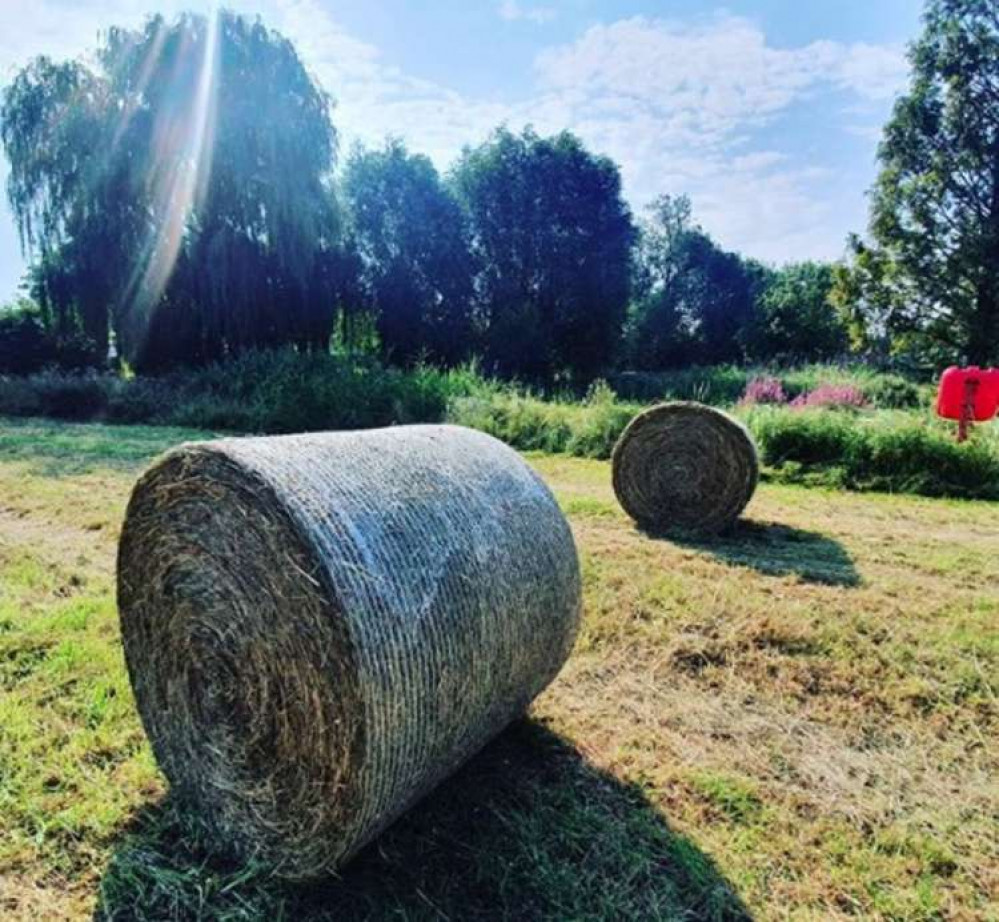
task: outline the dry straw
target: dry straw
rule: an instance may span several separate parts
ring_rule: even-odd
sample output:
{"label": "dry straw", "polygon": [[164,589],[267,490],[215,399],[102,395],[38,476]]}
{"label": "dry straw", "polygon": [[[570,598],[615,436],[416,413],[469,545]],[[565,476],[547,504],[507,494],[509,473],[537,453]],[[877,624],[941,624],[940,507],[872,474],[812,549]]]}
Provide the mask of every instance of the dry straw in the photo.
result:
{"label": "dry straw", "polygon": [[160,765],[178,795],[194,805],[224,843],[239,856],[267,861],[281,876],[303,879],[333,871],[517,716],[556,675],[570,651],[579,625],[581,592],[577,555],[570,530],[547,487],[515,452],[491,437],[454,426],[415,426],[365,432],[240,439],[185,445],[167,454],[136,484],[119,548],[119,599],[125,654],[140,714]]}
{"label": "dry straw", "polygon": [[612,457],[613,486],[619,501],[627,513],[642,526],[651,529],[673,529],[705,534],[717,533],[732,525],[752,497],[759,475],[758,457],[752,437],[743,425],[719,410],[692,402],[671,402],[650,408],[633,419],[615,446]]}

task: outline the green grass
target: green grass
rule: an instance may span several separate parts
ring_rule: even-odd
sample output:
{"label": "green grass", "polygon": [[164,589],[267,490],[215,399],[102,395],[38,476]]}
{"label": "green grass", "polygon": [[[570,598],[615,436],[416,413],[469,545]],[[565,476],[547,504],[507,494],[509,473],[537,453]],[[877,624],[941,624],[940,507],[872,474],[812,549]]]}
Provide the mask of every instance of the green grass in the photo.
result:
{"label": "green grass", "polygon": [[995,500],[999,499],[999,429],[994,422],[978,426],[967,443],[956,443],[953,424],[935,418],[927,411],[852,411],[840,409],[814,409],[800,410],[763,405],[742,413],[754,436],[768,474],[786,482],[818,483],[854,489]]}
{"label": "green grass", "polygon": [[767,477],[815,485],[981,499],[999,499],[999,426],[979,425],[967,445],[955,445],[953,425],[935,419],[931,409],[932,387],[860,366],[814,365],[782,372],[722,366],[653,374],[620,374],[609,384],[598,380],[586,394],[540,395],[513,384],[485,379],[474,366],[445,371],[423,366],[405,370],[382,365],[373,358],[277,351],[244,354],[223,364],[179,372],[160,378],[125,378],[108,375],[73,376],[50,371],[26,378],[0,377],[0,414],[204,428],[221,431],[266,433],[363,428],[393,424],[448,421],[487,431],[521,450],[606,459],[629,420],[648,403],[663,399],[691,399],[732,408],[754,375],[778,374],[789,397],[823,384],[846,385],[864,394],[868,405],[863,410],[736,407],[759,441]]}
{"label": "green grass", "polygon": [[[759,446],[765,477],[782,481],[853,489],[981,499],[999,499],[999,423],[978,425],[968,443],[956,444],[953,425],[935,418],[929,409],[909,410],[794,408],[783,406],[760,406],[732,411],[746,422]],[[555,452],[600,459],[608,458],[620,433],[642,406],[619,402],[608,388],[597,386],[583,401],[547,400],[507,389],[455,398],[450,405],[449,420],[491,433],[521,450]]]}
{"label": "green grass", "polygon": [[118,527],[132,481],[149,457],[197,431],[0,420],[0,917],[5,919],[452,920],[786,919],[995,919],[999,915],[997,749],[999,650],[999,541],[995,504],[763,484],[736,532],[712,543],[658,541],[637,531],[614,504],[606,462],[534,452],[528,458],[552,485],[573,526],[583,561],[586,615],[578,647],[559,679],[518,723],[360,855],[338,879],[311,886],[281,885],[260,868],[228,866],[197,821],[169,799],[136,716],[121,654],[113,594],[113,566]]}

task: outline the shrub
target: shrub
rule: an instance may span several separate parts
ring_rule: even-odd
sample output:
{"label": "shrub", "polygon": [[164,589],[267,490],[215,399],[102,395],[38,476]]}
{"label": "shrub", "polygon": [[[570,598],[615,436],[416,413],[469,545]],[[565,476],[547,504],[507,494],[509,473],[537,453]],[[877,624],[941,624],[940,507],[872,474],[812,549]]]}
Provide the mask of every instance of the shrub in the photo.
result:
{"label": "shrub", "polygon": [[599,383],[591,389],[584,402],[546,401],[508,386],[452,400],[448,415],[449,421],[486,431],[520,450],[531,451],[564,452],[578,456],[604,459],[609,457],[617,438],[640,407],[615,401],[613,392],[607,384]]}
{"label": "shrub", "polygon": [[538,450],[558,453],[567,451],[572,429],[569,419],[573,409],[568,405],[547,402],[509,390],[500,392],[487,397],[479,396],[461,397],[451,402],[449,421],[486,432],[523,451]]}
{"label": "shrub", "polygon": [[23,301],[14,306],[0,311],[0,374],[23,375],[39,371],[55,359],[55,350],[44,328],[40,312],[31,302]]}
{"label": "shrub", "polygon": [[582,412],[578,413],[566,444],[566,450],[571,454],[578,456],[604,459],[609,458],[615,443],[639,408],[616,402],[613,391],[606,382],[601,381],[594,385],[588,393]]}
{"label": "shrub", "polygon": [[750,406],[758,404],[782,404],[787,402],[787,396],[780,380],[771,376],[762,376],[751,379],[747,384],[744,392],[739,402],[741,406]]}
{"label": "shrub", "polygon": [[951,432],[921,414],[884,412],[860,418],[822,408],[809,408],[795,413],[764,406],[748,413],[747,421],[757,441],[764,464],[774,469],[781,480],[803,480],[853,488],[983,499],[999,499],[999,442],[983,430],[965,444],[957,444]]}
{"label": "shrub", "polygon": [[102,411],[103,417],[112,423],[135,424],[149,422],[166,422],[177,407],[179,398],[176,390],[166,382],[158,379],[140,378],[124,379],[109,374],[99,377],[105,396],[105,401]]}
{"label": "shrub", "polygon": [[873,406],[880,408],[913,408],[929,404],[929,390],[897,374],[887,374],[863,365],[810,364],[787,370],[776,370],[765,368],[742,368],[730,365],[691,368],[659,373],[637,372],[622,372],[612,377],[611,383],[619,398],[649,403],[664,399],[695,400],[717,406],[733,405],[738,402],[754,379],[777,380],[788,401],[824,385],[848,385],[857,388]]}
{"label": "shrub", "polygon": [[950,434],[916,420],[904,420],[897,424],[868,429],[865,438],[857,444],[851,463],[851,486],[857,488],[916,493],[929,496],[944,496],[999,500],[999,454],[982,433],[963,444],[958,444]]}
{"label": "shrub", "polygon": [[456,396],[466,395],[485,385],[473,367],[446,372],[423,365],[411,370],[388,368],[369,358],[354,359],[317,353],[303,355],[290,350],[251,353],[172,380],[185,395],[171,420],[182,425],[201,425],[261,432],[285,432],[330,429],[352,429],[403,423],[442,421],[446,414],[448,402]]}
{"label": "shrub", "polygon": [[30,378],[18,376],[1,376],[0,381],[0,414],[12,416],[34,416],[43,414],[41,402]]}
{"label": "shrub", "polygon": [[897,409],[916,408],[930,401],[923,396],[927,389],[922,389],[916,384],[898,375],[886,375],[876,376],[867,387],[866,392],[874,406],[886,409]]}
{"label": "shrub", "polygon": [[274,352],[255,352],[197,371],[178,372],[159,378],[142,377],[126,379],[109,374],[69,374],[52,370],[24,377],[12,376],[0,380],[0,413],[15,415],[51,415],[60,418],[86,419],[99,416],[112,421],[128,423],[147,422],[234,431],[275,433],[329,429],[346,429],[444,420],[450,399],[475,393],[488,393],[490,388],[473,368],[444,372],[425,366],[410,370],[387,368],[369,359],[351,360],[326,354],[300,354],[288,349]]}
{"label": "shrub", "polygon": [[809,466],[834,466],[842,464],[850,449],[851,442],[858,437],[858,428],[848,416],[826,412],[791,413],[775,408],[762,408],[749,412],[746,421],[757,443],[764,465],[779,466],[789,462]]}
{"label": "shrub", "polygon": [[808,407],[821,407],[855,409],[861,409],[868,406],[868,402],[863,392],[857,386],[846,384],[841,385],[829,384],[822,384],[813,390],[801,394],[791,402],[791,406],[796,409]]}
{"label": "shrub", "polygon": [[75,331],[65,335],[54,338],[52,347],[54,352],[53,364],[62,370],[79,372],[98,369],[105,365],[105,357],[100,354],[94,342],[82,332]]}
{"label": "shrub", "polygon": [[614,391],[621,399],[648,403],[664,400],[694,400],[713,405],[734,404],[741,396],[752,373],[733,365],[697,366],[665,372],[622,372],[612,377],[610,383]]}
{"label": "shrub", "polygon": [[[281,351],[248,354],[208,368],[156,378],[122,378],[108,374],[72,374],[51,370],[27,376],[0,376],[0,415],[50,415],[66,419],[105,418],[115,422],[173,424],[216,431],[287,432],[448,420],[485,431],[519,448],[606,459],[624,428],[642,406],[618,400],[609,384],[597,382],[582,401],[569,398],[545,400],[515,386],[484,380],[473,366],[446,372],[427,367],[405,370],[387,368],[372,359]],[[839,407],[873,402],[868,386],[876,377],[815,366],[744,389],[755,399],[741,410],[759,445],[762,460],[772,476],[791,481],[926,494],[999,499],[999,437],[994,426],[979,426],[968,443],[956,445],[952,431],[925,413],[899,410],[844,414]],[[755,398],[791,393],[793,387],[799,396],[799,411]],[[896,381],[884,386],[889,399],[910,399],[912,393]],[[731,383],[731,369],[723,371],[721,380]],[[684,386],[693,386],[693,373]]]}
{"label": "shrub", "polygon": [[85,420],[95,418],[106,406],[107,381],[94,374],[69,374],[56,371],[46,371],[33,376],[29,380],[31,389],[37,400],[39,414],[65,420]]}

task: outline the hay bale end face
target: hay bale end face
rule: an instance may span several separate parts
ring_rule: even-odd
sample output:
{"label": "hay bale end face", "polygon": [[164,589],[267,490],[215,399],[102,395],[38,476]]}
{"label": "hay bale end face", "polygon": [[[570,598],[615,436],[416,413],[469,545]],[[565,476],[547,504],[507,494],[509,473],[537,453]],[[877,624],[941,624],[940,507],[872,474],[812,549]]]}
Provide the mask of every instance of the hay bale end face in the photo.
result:
{"label": "hay bale end face", "polygon": [[612,474],[615,493],[624,510],[642,527],[659,530],[676,530],[702,534],[714,534],[724,530],[734,523],[753,495],[759,476],[759,465],[756,447],[748,430],[740,423],[720,410],[692,402],[673,402],[652,407],[635,417],[623,432],[612,453]]}
{"label": "hay bale end face", "polygon": [[570,530],[547,487],[516,453],[490,436],[454,426],[414,426],[364,432],[240,439],[185,445],[167,454],[139,480],[130,502],[119,549],[118,592],[126,659],[140,714],[159,763],[178,796],[191,803],[233,853],[269,863],[280,876],[302,880],[334,870],[521,713],[558,672],[573,646],[580,618],[581,590],[577,556]]}

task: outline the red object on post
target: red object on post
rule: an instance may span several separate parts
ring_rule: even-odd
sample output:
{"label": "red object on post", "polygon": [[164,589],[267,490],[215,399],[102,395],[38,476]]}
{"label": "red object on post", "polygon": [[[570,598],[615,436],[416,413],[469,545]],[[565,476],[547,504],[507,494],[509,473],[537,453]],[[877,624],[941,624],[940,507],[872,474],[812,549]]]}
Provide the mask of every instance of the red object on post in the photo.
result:
{"label": "red object on post", "polygon": [[970,423],[987,421],[993,418],[999,408],[999,369],[981,369],[976,366],[961,368],[952,366],[944,371],[940,380],[937,403],[937,414],[944,418],[957,420],[959,424],[958,441],[965,441]]}

